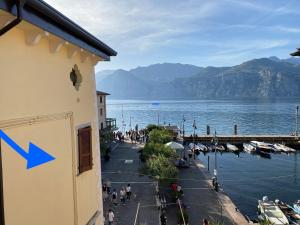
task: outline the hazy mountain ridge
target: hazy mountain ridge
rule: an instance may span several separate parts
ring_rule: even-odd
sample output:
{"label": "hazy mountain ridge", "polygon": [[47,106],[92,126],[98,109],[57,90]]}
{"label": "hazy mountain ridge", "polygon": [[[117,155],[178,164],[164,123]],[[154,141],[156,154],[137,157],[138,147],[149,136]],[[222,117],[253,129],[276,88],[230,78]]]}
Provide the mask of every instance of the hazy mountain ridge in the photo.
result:
{"label": "hazy mountain ridge", "polygon": [[[111,98],[122,99],[138,98],[149,99],[190,99],[213,98],[259,97],[300,97],[300,60],[281,60],[276,57],[269,58],[264,58],[251,60],[236,66],[228,67],[199,67],[191,65],[165,63],[152,65],[148,67],[139,67],[129,71],[121,70],[117,70],[97,81],[97,89],[111,93]],[[97,77],[102,75],[98,73]]]}

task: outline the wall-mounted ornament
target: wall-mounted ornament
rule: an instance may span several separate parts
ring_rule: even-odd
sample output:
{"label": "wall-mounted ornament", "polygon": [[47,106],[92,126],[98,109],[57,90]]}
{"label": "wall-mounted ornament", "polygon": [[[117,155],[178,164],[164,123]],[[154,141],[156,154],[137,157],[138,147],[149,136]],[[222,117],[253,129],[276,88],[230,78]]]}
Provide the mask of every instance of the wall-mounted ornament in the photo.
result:
{"label": "wall-mounted ornament", "polygon": [[82,82],[82,76],[79,70],[77,65],[75,64],[70,73],[70,79],[72,82],[72,83],[76,90],[79,90],[79,88]]}

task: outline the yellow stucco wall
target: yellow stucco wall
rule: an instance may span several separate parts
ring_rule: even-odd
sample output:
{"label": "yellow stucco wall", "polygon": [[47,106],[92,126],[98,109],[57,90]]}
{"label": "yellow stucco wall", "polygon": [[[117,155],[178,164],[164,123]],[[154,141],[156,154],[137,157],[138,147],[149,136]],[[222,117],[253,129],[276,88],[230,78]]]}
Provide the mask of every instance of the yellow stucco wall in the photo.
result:
{"label": "yellow stucco wall", "polygon": [[[97,108],[94,69],[93,63],[89,60],[82,64],[80,54],[72,58],[67,58],[67,50],[64,46],[58,53],[49,53],[49,40],[45,36],[37,45],[31,46],[26,44],[23,30],[15,28],[0,38],[0,128],[6,132],[19,144],[26,150],[30,140],[54,156],[56,160],[26,171],[26,162],[13,151],[3,142],[1,143],[3,167],[5,217],[6,225],[22,225],[26,224],[35,225],[66,225],[71,224],[85,225],[97,210],[101,212],[97,224],[102,224],[102,208],[101,183]],[[93,169],[78,175],[77,150],[77,128],[86,124],[91,124],[93,133]],[[70,81],[70,74],[73,64],[77,64],[83,79],[82,84],[77,92]],[[15,126],[17,119],[40,116],[45,115],[46,120],[32,124],[24,122],[21,126]],[[73,117],[53,119],[53,115],[72,111]],[[5,120],[12,120],[10,127],[2,128]],[[24,21],[19,27],[28,26]],[[75,181],[76,187],[72,186]]]}

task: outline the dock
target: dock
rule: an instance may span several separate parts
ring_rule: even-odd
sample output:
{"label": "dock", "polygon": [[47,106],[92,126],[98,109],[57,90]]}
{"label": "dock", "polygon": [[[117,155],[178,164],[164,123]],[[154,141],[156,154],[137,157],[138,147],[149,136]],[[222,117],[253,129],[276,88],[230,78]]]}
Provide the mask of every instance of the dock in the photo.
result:
{"label": "dock", "polygon": [[[219,144],[225,144],[229,142],[230,143],[238,145],[252,141],[259,141],[271,143],[283,143],[286,145],[296,147],[300,147],[300,137],[298,136],[286,135],[217,135],[216,137],[218,141]],[[195,135],[195,137],[191,135],[192,136],[184,136],[183,139],[186,142],[191,142],[195,141],[196,143],[211,144],[214,137],[214,135]]]}

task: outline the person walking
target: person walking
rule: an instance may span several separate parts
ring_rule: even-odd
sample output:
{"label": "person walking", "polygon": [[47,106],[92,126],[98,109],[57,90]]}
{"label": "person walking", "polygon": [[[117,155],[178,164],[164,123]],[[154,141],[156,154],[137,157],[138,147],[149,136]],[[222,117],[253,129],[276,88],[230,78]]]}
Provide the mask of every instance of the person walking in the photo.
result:
{"label": "person walking", "polygon": [[208,220],[207,219],[203,219],[203,225],[209,225]]}
{"label": "person walking", "polygon": [[112,225],[114,222],[114,214],[112,210],[110,209],[109,208],[108,217],[108,221],[109,223],[107,224]]}
{"label": "person walking", "polygon": [[120,191],[120,199],[122,204],[125,205],[125,197],[126,193],[124,187],[122,187]]}
{"label": "person walking", "polygon": [[128,184],[126,188],[126,191],[127,199],[130,200],[132,192],[130,184]]}
{"label": "person walking", "polygon": [[107,179],[106,184],[107,189],[107,193],[110,194],[111,192],[111,183],[109,179]]}
{"label": "person walking", "polygon": [[102,189],[103,193],[103,201],[105,202],[108,197],[108,195],[106,183],[105,182]]}
{"label": "person walking", "polygon": [[117,206],[118,202],[117,204],[117,195],[118,195],[116,191],[116,189],[114,189],[112,193],[112,201],[115,206]]}
{"label": "person walking", "polygon": [[167,225],[167,218],[165,210],[163,210],[160,217],[161,225]]}

